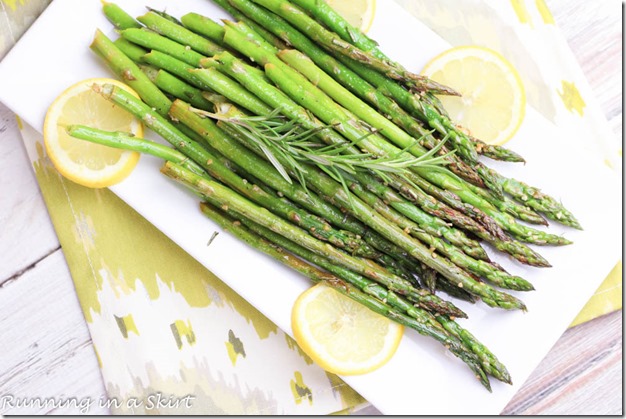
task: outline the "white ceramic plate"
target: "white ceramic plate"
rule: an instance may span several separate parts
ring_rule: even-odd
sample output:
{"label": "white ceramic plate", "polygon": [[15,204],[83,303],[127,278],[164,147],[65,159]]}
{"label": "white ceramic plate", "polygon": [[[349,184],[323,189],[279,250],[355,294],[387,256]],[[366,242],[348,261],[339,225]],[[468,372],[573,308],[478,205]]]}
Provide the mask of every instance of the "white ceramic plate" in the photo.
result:
{"label": "white ceramic plate", "polygon": [[[577,216],[585,228],[583,232],[552,225],[550,231],[573,239],[576,244],[565,247],[546,247],[538,250],[554,265],[548,269],[528,268],[499,256],[494,257],[513,273],[521,275],[535,284],[536,291],[521,295],[528,307],[527,313],[491,309],[483,305],[458,304],[469,314],[470,320],[459,321],[496,353],[508,367],[514,380],[512,387],[493,380],[493,393],[487,392],[464,365],[431,339],[407,332],[397,353],[387,365],[371,374],[344,378],[350,385],[385,414],[498,414],[559,337],[619,258],[621,251],[621,197],[604,191],[618,191],[619,182],[606,169],[587,160],[563,141],[565,136],[532,109],[528,109],[526,120],[517,135],[508,145],[526,157],[527,165],[487,163],[502,172],[528,182],[561,199]],[[297,296],[310,285],[308,281],[239,242],[227,234],[222,234],[207,248],[207,242],[217,228],[200,214],[196,198],[159,174],[160,161],[144,156],[137,168],[127,180],[112,188],[114,192],[289,334],[291,307]],[[97,27],[113,38],[116,34],[101,13],[99,0],[55,0],[0,65],[0,100],[40,132],[47,107],[59,93],[74,82],[91,77],[111,77],[111,73],[88,48]],[[392,2],[386,2],[384,8],[380,7],[370,33],[390,56],[416,71],[431,58],[448,47],[439,37]],[[176,17],[192,10],[216,18],[228,17],[208,0],[168,1],[149,1],[151,7],[165,9]],[[145,0],[118,0],[120,5],[135,16],[144,13]],[[407,39],[419,40],[413,48],[404,48]]]}

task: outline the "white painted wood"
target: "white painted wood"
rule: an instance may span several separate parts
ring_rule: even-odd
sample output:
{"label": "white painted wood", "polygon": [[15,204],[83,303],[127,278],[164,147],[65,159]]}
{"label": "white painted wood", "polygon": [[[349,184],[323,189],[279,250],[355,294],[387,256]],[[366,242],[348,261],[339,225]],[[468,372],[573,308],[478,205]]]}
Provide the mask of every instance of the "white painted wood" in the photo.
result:
{"label": "white painted wood", "polygon": [[[0,363],[0,414],[79,414],[86,398],[97,402],[101,397],[106,397],[95,354],[84,318],[80,310],[74,288],[61,250],[54,252],[16,280],[5,282],[0,290],[0,352],[2,359]],[[60,403],[75,397],[78,406],[56,407],[36,404],[25,408],[15,408],[18,400],[37,398],[42,401],[54,397]],[[82,413],[98,414],[107,412],[96,404]]]}
{"label": "white painted wood", "polygon": [[1,184],[0,201],[0,283],[24,270],[35,261],[44,257],[59,247],[59,243],[54,231],[33,172],[30,168],[29,161],[23,146],[15,117],[4,105],[0,104],[0,180]]}
{"label": "white painted wood", "polygon": [[[79,414],[78,409],[16,409],[2,408],[3,395],[35,397],[76,397],[79,401],[86,397],[96,400],[105,394],[89,336],[62,253],[58,248],[58,242],[21,143],[13,115],[0,103],[0,414]],[[587,415],[622,414],[622,317],[619,311],[568,330],[541,363],[503,413],[508,414],[583,414]],[[620,14],[613,13],[617,0],[587,2],[580,0],[546,0],[587,76],[616,135],[622,135],[621,59],[622,35]],[[91,406],[90,414],[106,413],[96,406]],[[376,414],[375,408],[364,410],[369,414]]]}
{"label": "white painted wood", "polygon": [[505,409],[504,414],[534,415],[538,414],[555,415],[575,414],[580,415],[622,415],[622,313],[618,311],[580,325],[567,331],[557,343]]}

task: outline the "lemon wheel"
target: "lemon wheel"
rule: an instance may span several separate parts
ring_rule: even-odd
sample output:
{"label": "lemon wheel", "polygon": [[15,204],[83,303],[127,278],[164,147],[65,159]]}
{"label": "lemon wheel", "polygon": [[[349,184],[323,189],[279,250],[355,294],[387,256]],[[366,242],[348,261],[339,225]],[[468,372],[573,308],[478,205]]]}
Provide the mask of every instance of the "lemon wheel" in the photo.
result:
{"label": "lemon wheel", "polygon": [[473,46],[464,46],[450,49],[432,59],[422,70],[422,74],[459,92],[462,96],[438,96],[453,121],[468,130],[471,135],[490,144],[500,145],[510,140],[520,127],[525,115],[526,98],[522,81],[514,67],[497,52],[483,47]]}
{"label": "lemon wheel", "polygon": [[92,85],[109,83],[120,87],[138,97],[132,89],[117,80],[101,78],[83,80],[71,86],[57,97],[47,111],[43,129],[45,149],[53,164],[63,176],[81,185],[94,188],[108,187],[119,182],[128,176],[139,160],[139,152],[117,149],[76,139],[67,134],[66,126],[79,124],[108,131],[117,131],[126,132],[139,137],[143,136],[143,127],[140,121],[129,113],[111,103],[93,90]]}
{"label": "lemon wheel", "polygon": [[403,335],[404,327],[376,313],[366,307],[324,284],[320,283],[301,294],[294,305],[292,312],[292,327],[295,338],[299,345],[316,363],[327,371],[341,375],[354,375],[368,373],[384,365],[395,354]]}

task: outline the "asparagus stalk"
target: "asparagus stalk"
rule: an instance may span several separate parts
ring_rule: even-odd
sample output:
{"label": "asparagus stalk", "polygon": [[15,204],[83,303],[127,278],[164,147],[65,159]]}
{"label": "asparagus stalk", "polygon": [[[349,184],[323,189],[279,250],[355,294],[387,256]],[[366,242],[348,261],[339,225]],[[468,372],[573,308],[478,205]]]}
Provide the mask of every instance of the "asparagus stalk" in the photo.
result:
{"label": "asparagus stalk", "polygon": [[476,274],[482,276],[494,284],[503,288],[524,291],[529,291],[534,289],[532,285],[527,281],[520,277],[510,275],[505,272],[482,260],[476,259],[459,250],[459,248],[449,244],[435,235],[429,234],[416,225],[412,225],[396,215],[380,200],[373,194],[366,191],[357,183],[352,183],[350,186],[351,190],[365,202],[394,222],[401,228],[410,228],[410,234],[437,251],[449,258],[451,262],[458,266]]}
{"label": "asparagus stalk", "polygon": [[467,347],[471,349],[479,358],[484,369],[488,374],[505,383],[512,384],[511,376],[506,368],[490,350],[473,336],[470,332],[463,328],[457,323],[445,316],[436,316],[437,319],[449,333],[463,341]]}
{"label": "asparagus stalk", "polygon": [[162,172],[199,194],[214,206],[225,207],[273,231],[323,257],[327,258],[330,262],[351,270],[386,286],[388,289],[418,300],[422,297],[422,292],[414,288],[405,280],[392,274],[376,265],[367,263],[311,236],[299,228],[239,195],[223,185],[198,175],[172,163],[168,162],[162,167]]}
{"label": "asparagus stalk", "polygon": [[[311,262],[358,287],[364,292],[380,299],[388,302],[410,315],[414,307],[406,298],[424,310],[433,313],[456,317],[467,318],[466,314],[454,305],[425,290],[415,290],[404,297],[398,295],[375,282],[364,277],[352,271],[332,263],[325,258],[314,253],[286,238],[229,210],[222,210],[230,216],[241,222],[251,230],[268,240],[290,251],[306,260]],[[419,294],[418,299],[414,294]]]}
{"label": "asparagus stalk", "polygon": [[578,229],[582,229],[581,225],[576,219],[571,212],[553,198],[543,193],[537,188],[528,185],[515,179],[505,177],[488,168],[501,184],[506,192],[521,202],[542,213],[552,220],[557,221],[565,225]]}
{"label": "asparagus stalk", "polygon": [[[95,86],[106,98],[121,106],[142,120],[152,129],[180,150],[184,150],[188,154],[206,170],[218,179],[238,186],[240,191],[250,193],[258,192],[256,188],[239,178],[232,172],[232,168],[225,166],[219,162],[219,158],[203,147],[186,137],[159,115],[124,91],[114,86],[105,85],[103,86]],[[338,233],[329,228],[326,224],[319,222],[307,225],[319,237],[323,237],[345,247],[350,247],[350,250],[366,257],[382,258],[382,256],[354,237],[346,237],[346,233]],[[283,214],[294,219],[312,222],[308,216],[302,214],[298,215],[283,207]],[[271,203],[264,201],[265,206],[272,207]],[[320,201],[319,203],[324,208],[329,207]],[[149,149],[154,150],[155,145]],[[162,153],[160,157],[166,158]]]}
{"label": "asparagus stalk", "polygon": [[[402,99],[409,100],[402,95],[404,89],[390,90],[389,86],[379,89],[373,87],[345,65],[327,54],[300,32],[283,19],[247,0],[229,0],[231,4],[247,16],[270,29],[276,35],[311,57],[314,62],[356,94],[380,110],[385,115],[393,119],[396,123],[415,135],[417,126],[410,116],[404,114],[398,106],[386,96],[394,97],[392,93],[400,95]],[[456,173],[471,182],[476,183],[476,173],[466,165],[457,163],[450,168]],[[476,162],[474,147],[465,147],[460,150],[465,154],[469,154],[469,161]],[[502,192],[497,183],[487,177],[486,182],[493,187],[497,188],[495,192],[501,195]],[[457,141],[463,141],[466,137],[458,137],[464,133],[452,132],[452,140]],[[437,121],[432,121],[431,126],[435,124],[439,131],[447,132]],[[488,172],[482,171],[482,176],[488,176]],[[430,148],[434,142],[429,141]],[[431,139],[428,135],[425,139]]]}
{"label": "asparagus stalk", "polygon": [[192,172],[205,177],[207,174],[203,168],[184,154],[175,149],[161,144],[137,137],[121,132],[109,132],[82,125],[71,125],[66,128],[67,133],[71,136],[76,138],[94,143],[116,148],[134,151],[144,154],[148,154],[177,164]]}
{"label": "asparagus stalk", "polygon": [[[419,157],[429,152],[419,144],[421,140],[417,141],[391,121],[373,110],[355,97],[319,69],[315,74],[307,73],[303,67],[305,61],[309,61],[309,67],[316,67],[306,56],[299,52],[294,50],[279,51],[267,43],[244,24],[240,23],[236,25],[226,22],[229,26],[225,29],[224,38],[225,43],[248,57],[261,64],[272,63],[287,71],[281,60],[290,63],[297,70],[305,75],[314,84],[326,92],[345,107],[350,109],[363,120],[377,129],[399,147],[405,149],[412,154]],[[472,182],[482,185],[482,180],[457,164],[453,156],[446,156],[446,162],[455,164],[465,177],[469,177]],[[337,98],[324,87],[318,84],[323,83],[327,86],[334,86],[329,89],[347,99],[348,103]],[[420,128],[420,137],[431,135],[427,132]],[[437,145],[431,143],[431,149]],[[282,53],[288,56],[283,58]],[[411,119],[415,125],[415,121]]]}
{"label": "asparagus stalk", "polygon": [[138,93],[142,100],[154,107],[160,114],[166,114],[170,106],[170,101],[149,79],[130,58],[125,55],[99,30],[97,30],[90,48],[105,60],[114,73]]}
{"label": "asparagus stalk", "polygon": [[181,17],[181,21],[184,27],[195,33],[205,37],[205,38],[209,39],[219,45],[221,45],[224,31],[223,27],[211,19],[196,13],[192,12]]}
{"label": "asparagus stalk", "polygon": [[[525,205],[519,203],[505,195],[503,199],[499,199],[493,195],[490,191],[468,184],[468,188],[475,194],[480,196],[499,210],[504,213],[507,213],[518,219],[532,224],[543,225],[548,225],[546,219],[534,210]],[[481,163],[477,164],[480,168]]]}
{"label": "asparagus stalk", "polygon": [[[286,101],[283,94],[253,74],[245,71],[247,67],[237,62],[235,58],[225,52],[219,56],[219,60],[225,63],[224,70],[244,84],[245,88],[250,90],[274,107],[279,108],[292,118],[296,118],[307,127],[320,127],[320,125],[308,125],[316,123],[304,109],[294,106],[290,101]],[[488,234],[476,226],[473,231],[481,231],[483,236],[497,243],[498,248],[509,252],[520,261],[545,267],[548,263],[542,257],[530,249],[524,246],[510,244],[510,239],[505,235],[501,238],[497,239]],[[362,140],[366,133],[352,135],[351,140],[358,141],[364,146],[369,143],[369,138]],[[271,60],[271,55],[260,53],[255,53],[255,59],[263,61]],[[294,95],[299,98],[303,98],[316,88],[310,85],[307,93],[300,91]],[[330,137],[326,140],[331,143],[345,140],[329,136],[333,132],[323,132]],[[333,108],[336,104],[327,102],[321,106],[328,110]],[[344,129],[351,128],[350,121],[343,120]],[[315,100],[318,106],[324,98],[318,95]],[[326,122],[332,125],[337,121],[334,119],[327,119]],[[306,80],[298,80],[298,86],[304,86]],[[393,153],[398,153],[402,150],[394,150]],[[445,212],[446,215],[451,215],[451,212]],[[230,28],[226,28],[227,35]],[[234,38],[229,38],[228,43]],[[381,154],[377,149],[376,154]]]}
{"label": "asparagus stalk", "polygon": [[[228,1],[242,13],[270,30],[286,42],[306,54],[327,73],[331,75],[368,103],[377,108],[385,115],[394,120],[395,123],[410,131],[414,135],[421,136],[425,133],[415,122],[412,117],[407,114],[394,102],[389,98],[389,94],[385,91],[376,89],[346,66],[328,54],[303,34],[290,25],[287,21],[248,0],[230,0]],[[477,181],[472,169],[463,164],[458,164],[458,174],[473,182]],[[433,138],[429,143],[432,148],[435,141]],[[425,139],[431,139],[427,135]]]}
{"label": "asparagus stalk", "polygon": [[[290,0],[338,35],[344,40],[351,43],[361,49],[369,52],[381,59],[390,59],[378,48],[378,44],[359,29],[353,26],[323,0]],[[524,162],[524,159],[516,153],[503,147],[496,145],[489,145],[477,139],[470,137],[470,140],[475,143],[477,152],[493,159],[511,162]],[[430,94],[422,95],[422,100],[434,100],[431,105],[437,108],[439,112],[445,115],[445,110],[438,108],[442,106],[436,98]]]}
{"label": "asparagus stalk", "polygon": [[272,34],[272,32],[261,24],[257,24],[255,21],[239,11],[238,8],[232,6],[229,0],[211,0],[221,7],[234,18],[239,21],[243,21],[251,27],[265,39],[270,43],[278,48],[284,48],[288,45],[278,37]]}
{"label": "asparagus stalk", "polygon": [[202,90],[206,88],[205,84],[196,78],[190,71],[196,67],[167,54],[157,50],[153,50],[142,57],[142,61],[157,68],[162,69],[183,80],[194,87]]}
{"label": "asparagus stalk", "polygon": [[[477,377],[486,388],[490,389],[489,382],[475,356],[467,351],[459,340],[434,323],[432,317],[427,312],[411,306],[400,297],[379,287],[363,278],[347,270],[339,268],[334,265],[326,263],[324,259],[302,247],[288,241],[269,230],[249,222],[245,223],[248,228],[243,226],[242,222],[225,215],[219,210],[204,202],[201,206],[203,213],[223,228],[251,246],[263,252],[284,264],[308,277],[316,283],[323,282],[367,307],[380,314],[415,330],[421,334],[436,339],[455,355],[464,361],[475,373]],[[302,259],[321,265],[325,265],[340,275],[323,271]],[[289,251],[293,252],[303,259],[294,257]],[[276,240],[273,244],[273,240],[267,241],[269,237]]]}
{"label": "asparagus stalk", "polygon": [[137,18],[138,21],[142,23],[148,28],[176,42],[192,49],[203,56],[211,56],[224,51],[223,48],[205,37],[198,35],[190,30],[163,17],[155,12],[151,11]]}
{"label": "asparagus stalk", "polygon": [[143,64],[143,56],[149,51],[131,42],[124,38],[117,38],[113,43],[120,51],[138,65]]}
{"label": "asparagus stalk", "polygon": [[[379,129],[381,133],[399,147],[403,148],[415,155],[419,155],[427,150],[411,147],[414,139],[394,123],[370,107],[338,83],[313,63],[307,56],[296,50],[284,50],[277,54],[280,59],[287,63],[306,77],[316,86],[344,107],[351,110],[354,114],[371,125]],[[523,208],[519,208],[512,206],[507,206],[504,200],[501,205],[508,210],[513,211],[525,221],[544,224],[544,219],[534,212],[522,212]],[[495,182],[499,179],[494,171],[489,171],[489,177],[484,179],[490,179]],[[225,43],[229,40],[227,31],[225,37]],[[481,165],[477,167],[485,167]]]}
{"label": "asparagus stalk", "polygon": [[[165,146],[119,132],[109,132],[78,125],[67,127],[67,132],[74,137],[103,145],[146,153],[180,165],[202,176],[206,176],[207,173],[234,188],[250,199],[308,231],[318,239],[327,241],[340,248],[344,249],[357,256],[377,259],[381,259],[382,255],[367,245],[358,236],[335,230],[322,220],[309,214],[293,205],[288,204],[272,196],[241,178],[234,173],[209,152],[202,153],[206,162],[211,161],[210,165],[205,163],[204,168],[193,162],[188,157],[176,150]],[[169,141],[173,143],[186,141],[179,132],[176,136],[169,133]],[[460,312],[448,312],[458,317]]]}
{"label": "asparagus stalk", "polygon": [[[265,65],[267,75],[280,87],[283,92],[288,92],[289,96],[311,111],[325,123],[330,124],[340,124],[342,134],[352,141],[359,141],[360,145],[367,148],[372,153],[376,155],[395,155],[402,151],[383,141],[379,141],[379,137],[375,135],[370,135],[361,127],[357,126],[349,116],[332,101],[327,100],[323,103],[319,102],[322,96],[315,93],[316,87],[312,85],[304,86],[300,83],[296,84],[280,69],[272,64]],[[419,167],[413,167],[413,171],[426,179],[455,191],[459,196],[472,205],[480,207],[500,225],[522,240],[537,244],[550,244],[561,245],[571,243],[564,238],[519,224],[510,215],[498,212],[494,207],[479,196],[474,194],[461,179],[452,177],[442,171]]]}
{"label": "asparagus stalk", "polygon": [[476,138],[470,137],[475,144],[478,153],[494,160],[498,160],[508,162],[525,162],[524,158],[520,155],[511,150],[499,145],[491,145],[484,142]]}
{"label": "asparagus stalk", "polygon": [[384,59],[380,59],[375,56],[352,45],[326,29],[308,16],[300,9],[287,1],[281,0],[252,0],[256,3],[272,11],[292,24],[326,49],[358,61],[394,80],[398,80],[411,86],[418,85],[420,90],[449,94],[457,94],[452,89],[410,72],[396,64]]}
{"label": "asparagus stalk", "polygon": [[200,60],[205,56],[179,43],[150,30],[144,29],[129,28],[120,32],[121,36],[130,41],[145,48],[152,50],[156,50],[174,57],[188,64],[195,67],[199,66]]}
{"label": "asparagus stalk", "polygon": [[[465,234],[458,230],[450,228],[444,221],[432,216],[409,203],[403,198],[399,196],[392,190],[379,182],[375,177],[363,172],[358,172],[353,175],[359,180],[351,183],[354,185],[362,184],[374,189],[379,194],[380,198],[385,200],[389,205],[397,210],[402,216],[395,214],[391,216],[400,227],[406,230],[424,231],[435,236],[443,236],[449,241],[462,249],[466,253],[480,259],[488,259],[486,254],[477,242],[468,238]],[[242,113],[236,113],[236,109],[232,106],[229,106],[227,111],[219,115],[229,116],[236,119]],[[238,134],[237,133],[232,131],[228,133],[235,138]],[[381,209],[388,205],[380,202]],[[389,213],[393,211],[385,208],[384,212]],[[219,127],[223,122],[218,122]],[[417,225],[411,222],[412,219]],[[246,143],[243,139],[241,142]]]}
{"label": "asparagus stalk", "polygon": [[[101,31],[97,30],[90,48],[100,56],[114,73],[137,92],[141,99],[152,108],[160,115],[167,115],[171,102],[163,92],[157,87],[134,61],[127,56],[110,40],[104,35]],[[199,136],[191,131],[187,128],[175,123],[173,124],[186,135],[194,140],[198,140]]]}
{"label": "asparagus stalk", "polygon": [[160,69],[156,73],[153,82],[163,91],[173,96],[174,97],[184,99],[196,108],[208,111],[213,108],[211,102],[204,98],[202,90],[195,87],[176,77],[164,70]]}
{"label": "asparagus stalk", "polygon": [[[484,302],[490,306],[511,309],[525,309],[524,304],[515,297],[501,292],[483,283],[478,282],[464,271],[444,258],[433,258],[429,250],[419,242],[413,239],[392,223],[382,217],[356,197],[348,195],[340,184],[312,168],[308,180],[312,187],[333,205],[339,205],[349,212],[357,219],[372,228],[385,238],[403,249],[413,257],[438,271],[454,284],[460,284],[469,291],[481,297]],[[188,105],[176,100],[171,108],[171,115],[197,132],[202,133],[209,142],[215,141],[210,134],[212,122],[201,118],[189,111]],[[223,154],[231,156],[229,152]],[[297,188],[296,184],[290,186]],[[272,169],[268,171],[275,173]]]}
{"label": "asparagus stalk", "polygon": [[[390,103],[389,99],[383,100],[382,96],[386,95],[394,97],[393,92],[400,99],[399,103],[408,110],[421,107],[420,103],[414,103],[415,99],[405,95],[408,92],[397,89],[395,83],[385,84],[388,80],[377,73],[356,67],[358,75],[349,68],[324,52],[307,38],[281,18],[247,0],[229,0],[231,4],[247,16],[268,28],[276,35],[306,54],[327,73],[338,79],[354,93],[367,92],[366,100],[376,103]],[[512,217],[501,216],[497,221],[499,225],[504,227],[512,222],[513,233],[518,237],[523,238],[531,242],[539,244],[569,244],[567,240],[561,238],[551,237],[549,241],[540,236],[536,236],[530,231],[525,231],[524,227],[516,226]],[[466,202],[481,205],[480,210],[484,213],[492,213],[495,209],[491,204],[483,199],[476,200],[475,194],[464,192]],[[369,77],[369,81],[373,80],[378,89],[372,89],[368,82],[360,77],[364,72]],[[439,178],[439,185],[446,184],[445,179]],[[448,185],[452,189],[458,189],[458,185]],[[442,126],[440,131],[447,132]],[[436,119],[433,124],[437,125]],[[486,227],[491,228],[487,223]]]}
{"label": "asparagus stalk", "polygon": [[143,26],[141,24],[116,4],[114,3],[103,1],[102,4],[102,8],[103,12],[106,17],[116,28],[121,30],[129,28],[140,28]]}

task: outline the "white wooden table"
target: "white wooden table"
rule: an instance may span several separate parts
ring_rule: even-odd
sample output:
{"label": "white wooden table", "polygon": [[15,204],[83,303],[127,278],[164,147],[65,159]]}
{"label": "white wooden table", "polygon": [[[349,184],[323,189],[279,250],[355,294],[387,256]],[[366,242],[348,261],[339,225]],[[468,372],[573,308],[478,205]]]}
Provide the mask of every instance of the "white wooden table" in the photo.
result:
{"label": "white wooden table", "polygon": [[[105,394],[89,334],[76,297],[70,275],[61,249],[21,142],[15,118],[10,111],[0,104],[0,414],[78,414],[78,409],[56,409],[52,407],[37,409],[8,409],[2,396],[56,398],[98,399]],[[564,334],[507,407],[503,414],[579,414],[583,415],[622,414],[622,313],[615,312],[568,330]],[[593,1],[549,0],[548,4],[589,80],[616,135],[622,135],[621,55],[622,51],[621,3],[616,0]],[[107,413],[106,409],[95,406],[88,410],[90,414]]]}

